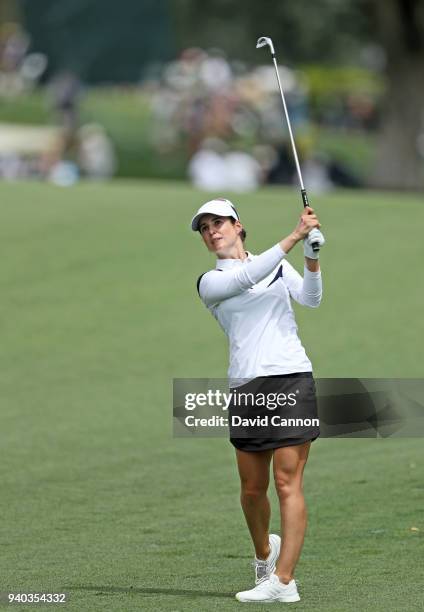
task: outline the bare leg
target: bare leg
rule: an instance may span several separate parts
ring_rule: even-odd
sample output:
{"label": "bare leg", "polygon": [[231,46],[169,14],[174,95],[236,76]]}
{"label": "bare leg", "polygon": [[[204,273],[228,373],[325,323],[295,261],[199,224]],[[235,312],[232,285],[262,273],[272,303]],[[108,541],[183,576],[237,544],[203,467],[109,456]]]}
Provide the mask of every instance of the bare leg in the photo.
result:
{"label": "bare leg", "polygon": [[273,451],[246,452],[236,449],[236,455],[241,484],[241,494],[240,498],[242,507],[253,542],[255,550],[256,557],[260,559],[266,559],[270,552],[269,541],[270,505],[267,495],[267,491],[269,484],[269,469]]}
{"label": "bare leg", "polygon": [[311,442],[307,442],[301,445],[279,448],[274,451],[273,466],[275,483],[280,505],[281,523],[281,531],[283,540],[279,558],[277,562],[275,572],[283,583],[287,583],[294,577],[294,571],[300,555],[304,540],[307,519],[305,502],[303,492],[303,472],[307,460]]}

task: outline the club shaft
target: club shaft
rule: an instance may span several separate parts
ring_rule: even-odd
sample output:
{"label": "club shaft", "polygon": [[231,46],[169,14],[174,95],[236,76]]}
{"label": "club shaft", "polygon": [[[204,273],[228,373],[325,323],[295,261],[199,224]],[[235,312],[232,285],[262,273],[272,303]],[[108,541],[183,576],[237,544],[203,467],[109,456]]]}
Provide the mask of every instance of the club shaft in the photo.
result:
{"label": "club shaft", "polygon": [[278,67],[276,59],[275,54],[272,55],[277,78],[279,88],[283,105],[285,115],[289,132],[290,139],[294,158],[297,172],[302,192],[306,193],[305,190],[299,162],[296,148],[289,117],[286,103],[285,98],[280,79]]}
{"label": "club shaft", "polygon": [[[267,44],[270,48],[275,70],[282,101],[291,143],[294,158],[297,172],[301,189],[301,194],[304,207],[309,207],[309,203],[306,191],[304,185],[295,143],[288,112],[284,94],[281,82],[277,63],[275,53],[271,39],[263,37],[258,39],[257,48]],[[320,250],[320,246],[318,242],[312,243],[312,249],[316,252]]]}

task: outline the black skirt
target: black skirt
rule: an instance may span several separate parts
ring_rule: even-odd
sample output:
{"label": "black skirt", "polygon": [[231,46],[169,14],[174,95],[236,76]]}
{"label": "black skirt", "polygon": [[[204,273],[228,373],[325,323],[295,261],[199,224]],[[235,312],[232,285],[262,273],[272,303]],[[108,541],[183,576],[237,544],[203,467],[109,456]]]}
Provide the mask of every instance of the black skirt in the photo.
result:
{"label": "black skirt", "polygon": [[230,441],[237,449],[252,452],[267,450],[288,446],[292,446],[315,440],[320,434],[315,385],[311,371],[285,375],[258,377],[232,390],[232,400],[228,409],[230,436]]}

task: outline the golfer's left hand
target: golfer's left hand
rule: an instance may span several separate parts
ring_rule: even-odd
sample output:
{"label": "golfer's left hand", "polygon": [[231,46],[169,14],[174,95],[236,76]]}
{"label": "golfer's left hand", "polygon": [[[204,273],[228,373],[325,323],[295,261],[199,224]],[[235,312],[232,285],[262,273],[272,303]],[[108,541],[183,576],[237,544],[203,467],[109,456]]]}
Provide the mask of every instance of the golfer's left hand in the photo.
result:
{"label": "golfer's left hand", "polygon": [[311,244],[318,243],[320,248],[325,244],[325,239],[322,233],[319,229],[315,228],[310,231],[310,233],[303,239],[304,249],[304,253],[305,257],[312,259],[319,259],[319,251],[313,251]]}

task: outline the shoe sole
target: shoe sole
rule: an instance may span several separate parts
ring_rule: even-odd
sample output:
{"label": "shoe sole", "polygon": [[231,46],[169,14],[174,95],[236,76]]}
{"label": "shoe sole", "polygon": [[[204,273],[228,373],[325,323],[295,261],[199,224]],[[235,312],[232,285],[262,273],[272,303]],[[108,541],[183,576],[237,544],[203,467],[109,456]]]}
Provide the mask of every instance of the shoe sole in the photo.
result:
{"label": "shoe sole", "polygon": [[294,603],[300,601],[300,596],[296,595],[278,598],[273,599],[261,600],[255,600],[240,598],[236,595],[235,597],[237,601],[245,603],[274,603],[278,602],[285,603]]}

